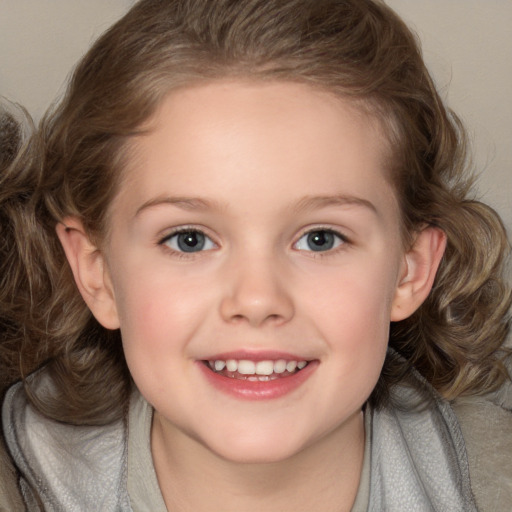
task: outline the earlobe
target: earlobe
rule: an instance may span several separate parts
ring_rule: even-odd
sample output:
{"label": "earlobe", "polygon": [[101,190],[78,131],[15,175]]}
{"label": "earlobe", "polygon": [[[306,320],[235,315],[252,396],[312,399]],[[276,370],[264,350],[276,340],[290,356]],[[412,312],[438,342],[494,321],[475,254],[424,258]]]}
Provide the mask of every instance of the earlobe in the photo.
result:
{"label": "earlobe", "polygon": [[119,329],[119,323],[113,289],[112,285],[102,252],[92,243],[79,220],[73,217],[68,217],[56,226],[56,231],[64,250],[78,288],[84,300],[97,320],[107,329]]}
{"label": "earlobe", "polygon": [[401,321],[413,314],[426,299],[432,288],[437,271],[446,247],[446,235],[440,228],[428,227],[418,233],[411,248],[405,255],[405,263],[403,272],[397,287],[391,310],[391,321]]}

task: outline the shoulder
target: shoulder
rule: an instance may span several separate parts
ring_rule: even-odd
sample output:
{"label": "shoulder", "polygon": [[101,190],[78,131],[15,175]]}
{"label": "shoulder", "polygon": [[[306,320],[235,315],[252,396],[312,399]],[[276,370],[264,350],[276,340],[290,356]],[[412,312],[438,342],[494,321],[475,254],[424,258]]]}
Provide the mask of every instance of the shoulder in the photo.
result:
{"label": "shoulder", "polygon": [[150,510],[154,512],[167,510],[160,489],[152,458],[150,444],[153,409],[135,387],[130,400],[128,428],[129,432],[128,451],[128,472],[127,483],[130,502],[134,510]]}
{"label": "shoulder", "polygon": [[512,396],[512,390],[508,390],[508,398],[504,399],[502,390],[499,402],[491,397],[474,397],[455,400],[452,404],[453,409],[458,419],[465,442],[468,459],[472,489],[481,511],[512,510],[512,408],[509,400]]}
{"label": "shoulder", "polygon": [[35,411],[28,402],[22,384],[17,384],[8,391],[3,404],[2,417],[5,439],[17,469],[21,475],[21,484],[26,498],[30,488],[35,489],[42,502],[51,509],[56,508],[60,510],[94,510],[100,502],[103,510],[124,510],[118,506],[123,499],[122,493],[126,452],[126,440],[124,422],[119,422],[104,426],[76,426],[58,423],[42,416]]}
{"label": "shoulder", "polygon": [[0,436],[0,512],[12,511],[11,512],[24,510],[19,490],[17,475],[7,450],[3,441],[3,436]]}

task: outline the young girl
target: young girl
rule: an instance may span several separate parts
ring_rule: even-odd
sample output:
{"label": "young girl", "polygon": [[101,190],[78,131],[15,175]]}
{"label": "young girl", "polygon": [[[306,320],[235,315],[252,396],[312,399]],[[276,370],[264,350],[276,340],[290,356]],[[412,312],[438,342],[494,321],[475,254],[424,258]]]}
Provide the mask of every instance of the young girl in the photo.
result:
{"label": "young girl", "polygon": [[497,391],[508,379],[505,343],[511,297],[502,274],[508,244],[501,222],[490,208],[471,198],[464,153],[464,135],[458,119],[441,104],[412,34],[389,8],[371,0],[142,0],[98,41],[78,66],[65,98],[24,145],[20,141],[0,180],[2,227],[2,329],[10,376],[20,367],[23,381],[10,388],[3,405],[3,433],[19,475],[19,487],[28,510],[89,511],[431,511],[507,510],[512,506],[510,412],[483,399],[459,400],[459,419],[450,405],[452,400]]}

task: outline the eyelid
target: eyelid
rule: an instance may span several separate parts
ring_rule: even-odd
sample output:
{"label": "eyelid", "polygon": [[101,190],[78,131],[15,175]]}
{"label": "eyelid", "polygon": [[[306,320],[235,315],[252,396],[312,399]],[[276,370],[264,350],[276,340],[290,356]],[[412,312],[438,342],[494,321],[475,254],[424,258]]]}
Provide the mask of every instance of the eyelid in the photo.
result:
{"label": "eyelid", "polygon": [[337,251],[340,247],[352,243],[349,237],[338,229],[330,227],[320,225],[318,226],[312,226],[304,229],[296,239],[296,240],[293,244],[293,248],[296,248],[299,241],[309,234],[317,232],[326,232],[330,233],[334,235],[340,239],[341,243],[334,247],[330,249],[323,251],[317,251],[302,249],[295,249],[301,251],[314,253],[315,256],[320,256],[330,254]]}
{"label": "eyelid", "polygon": [[213,237],[210,233],[210,230],[205,227],[200,225],[189,224],[184,224],[160,230],[163,234],[156,235],[157,243],[161,243],[173,236],[177,234],[191,232],[197,232],[202,233],[206,236],[213,239]]}
{"label": "eyelid", "polygon": [[[218,248],[218,244],[214,239],[214,237],[207,232],[208,230],[200,226],[188,225],[171,228],[164,236],[159,236],[156,243],[158,245],[170,252],[181,257],[189,257],[196,256],[200,253],[207,252],[215,248]],[[197,251],[188,252],[177,250],[169,246],[167,242],[174,237],[183,233],[199,233],[205,236],[211,243],[213,247],[208,249]]]}

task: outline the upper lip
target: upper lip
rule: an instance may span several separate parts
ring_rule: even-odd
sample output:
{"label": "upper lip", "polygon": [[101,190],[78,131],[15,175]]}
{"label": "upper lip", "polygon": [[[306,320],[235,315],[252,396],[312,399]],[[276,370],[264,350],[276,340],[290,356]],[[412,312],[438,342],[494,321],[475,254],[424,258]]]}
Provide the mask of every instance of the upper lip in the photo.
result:
{"label": "upper lip", "polygon": [[230,359],[237,360],[250,360],[256,362],[266,360],[279,360],[281,359],[291,361],[309,361],[311,358],[287,352],[271,350],[238,350],[234,351],[218,353],[203,359],[208,361],[219,360],[225,361]]}

